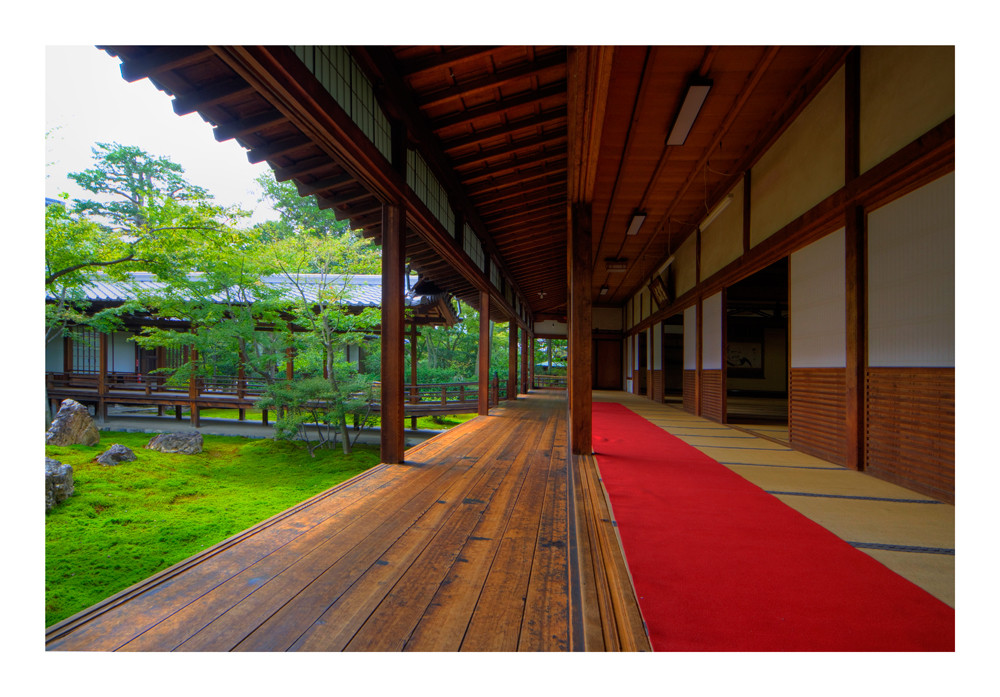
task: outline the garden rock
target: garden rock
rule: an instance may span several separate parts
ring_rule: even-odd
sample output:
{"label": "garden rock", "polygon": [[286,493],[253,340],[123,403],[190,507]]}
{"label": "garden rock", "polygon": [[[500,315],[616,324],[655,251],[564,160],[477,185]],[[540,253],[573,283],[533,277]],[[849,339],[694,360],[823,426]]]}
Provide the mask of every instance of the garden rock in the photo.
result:
{"label": "garden rock", "polygon": [[97,457],[96,461],[105,466],[114,466],[120,464],[118,463],[133,461],[137,459],[133,451],[127,447],[119,444],[113,444],[109,449]]}
{"label": "garden rock", "polygon": [[46,513],[74,493],[73,470],[70,465],[61,463],[51,458],[46,458],[45,467],[45,495]]}
{"label": "garden rock", "polygon": [[190,433],[170,433],[160,434],[153,438],[144,448],[166,453],[194,454],[202,451],[203,447],[203,439],[201,433],[197,432]]}
{"label": "garden rock", "polygon": [[67,399],[62,402],[59,410],[46,434],[46,445],[72,445],[77,444],[88,445],[96,445],[100,440],[100,435],[96,426],[86,407],[72,399]]}

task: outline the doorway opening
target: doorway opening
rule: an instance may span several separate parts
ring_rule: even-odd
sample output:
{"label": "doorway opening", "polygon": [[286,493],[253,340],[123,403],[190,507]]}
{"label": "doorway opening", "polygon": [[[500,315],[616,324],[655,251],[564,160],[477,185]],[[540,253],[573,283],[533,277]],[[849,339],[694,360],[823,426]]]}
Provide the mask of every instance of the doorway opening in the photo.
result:
{"label": "doorway opening", "polygon": [[729,287],[726,293],[726,422],[788,442],[788,344],[789,326],[788,293],[788,259],[785,258]]}
{"label": "doorway opening", "polygon": [[683,404],[684,343],[683,328],[683,313],[678,313],[663,321],[662,354],[663,388],[663,401],[666,403]]}

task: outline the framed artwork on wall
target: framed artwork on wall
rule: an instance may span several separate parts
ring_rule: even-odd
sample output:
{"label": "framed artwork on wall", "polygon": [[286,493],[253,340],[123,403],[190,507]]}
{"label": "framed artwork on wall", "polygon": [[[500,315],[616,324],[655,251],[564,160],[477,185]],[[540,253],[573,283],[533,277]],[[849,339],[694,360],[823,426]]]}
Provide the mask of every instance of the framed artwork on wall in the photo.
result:
{"label": "framed artwork on wall", "polygon": [[734,341],[727,344],[726,360],[727,366],[727,375],[734,377],[755,377],[764,378],[763,343],[759,341]]}

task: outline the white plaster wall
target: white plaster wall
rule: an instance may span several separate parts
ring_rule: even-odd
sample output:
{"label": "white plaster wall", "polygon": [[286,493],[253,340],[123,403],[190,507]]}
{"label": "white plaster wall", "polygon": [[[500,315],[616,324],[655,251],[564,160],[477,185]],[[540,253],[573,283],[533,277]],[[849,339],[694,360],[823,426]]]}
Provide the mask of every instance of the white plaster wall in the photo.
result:
{"label": "white plaster wall", "polygon": [[110,372],[135,373],[136,350],[134,342],[130,341],[131,333],[123,332],[115,332],[109,337],[108,346],[108,368]]}
{"label": "white plaster wall", "polygon": [[755,246],[843,186],[845,157],[845,76],[842,68],[752,168],[750,232],[751,245]]}
{"label": "white plaster wall", "polygon": [[534,334],[551,335],[567,337],[567,324],[553,320],[545,320],[534,323]]}
{"label": "white plaster wall", "polygon": [[870,213],[868,217],[868,349],[870,366],[891,367],[954,367],[955,357],[955,177],[953,172]]}
{"label": "white plaster wall", "polygon": [[662,344],[663,326],[662,322],[655,323],[650,331],[652,345],[649,353],[650,359],[650,368],[659,370],[662,365]]}
{"label": "white plaster wall", "polygon": [[731,201],[712,223],[702,231],[701,258],[701,279],[707,278],[741,256],[743,249],[743,211],[744,183],[742,179],[731,192],[732,196]]}
{"label": "white plaster wall", "polygon": [[845,230],[841,228],[791,255],[790,272],[790,322],[792,366],[798,368],[846,367],[846,285]]}
{"label": "white plaster wall", "polygon": [[685,370],[696,370],[697,366],[697,306],[690,306],[684,310],[683,321],[683,348],[684,364],[683,366]]}
{"label": "white plaster wall", "polygon": [[955,46],[864,46],[861,50],[861,119],[859,139],[861,172],[866,171],[955,113]]}
{"label": "white plaster wall", "polygon": [[722,293],[717,293],[703,300],[702,307],[704,314],[702,328],[703,335],[702,340],[702,369],[707,370],[722,369]]}

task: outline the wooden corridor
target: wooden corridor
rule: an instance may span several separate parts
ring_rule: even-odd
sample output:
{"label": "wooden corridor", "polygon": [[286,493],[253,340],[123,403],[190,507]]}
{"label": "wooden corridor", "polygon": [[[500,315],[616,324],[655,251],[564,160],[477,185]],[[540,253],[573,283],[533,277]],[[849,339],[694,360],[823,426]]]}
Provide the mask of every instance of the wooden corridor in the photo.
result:
{"label": "wooden corridor", "polygon": [[150,651],[502,651],[649,650],[649,645],[618,541],[591,458],[567,459],[565,392],[531,394],[408,450],[405,465],[379,465],[49,628],[45,643],[49,650]]}

